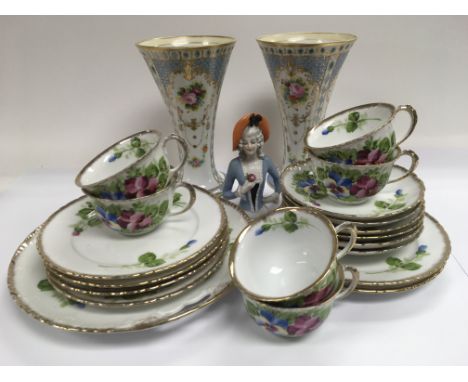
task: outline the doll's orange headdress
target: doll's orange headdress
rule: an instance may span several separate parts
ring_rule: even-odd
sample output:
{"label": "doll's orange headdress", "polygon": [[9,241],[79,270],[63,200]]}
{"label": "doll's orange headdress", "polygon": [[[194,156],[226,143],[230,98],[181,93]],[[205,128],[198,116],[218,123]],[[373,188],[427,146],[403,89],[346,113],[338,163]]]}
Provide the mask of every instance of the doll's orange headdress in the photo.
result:
{"label": "doll's orange headdress", "polygon": [[251,126],[255,126],[259,127],[263,134],[265,143],[269,139],[269,123],[267,119],[260,114],[252,113],[248,113],[243,116],[236,124],[233,131],[233,150],[237,150],[239,144],[245,128]]}

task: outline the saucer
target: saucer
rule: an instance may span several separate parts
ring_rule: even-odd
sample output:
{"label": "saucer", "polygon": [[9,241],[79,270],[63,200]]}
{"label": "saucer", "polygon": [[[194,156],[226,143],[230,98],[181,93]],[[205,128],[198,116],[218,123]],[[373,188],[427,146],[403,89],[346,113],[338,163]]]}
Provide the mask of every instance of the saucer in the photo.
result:
{"label": "saucer", "polygon": [[[304,161],[289,166],[281,173],[281,185],[286,198],[302,206],[310,207],[325,213],[328,217],[354,221],[363,221],[388,220],[413,209],[424,200],[424,183],[413,173],[400,181],[388,184],[377,194],[370,198],[364,203],[352,206],[341,204],[326,196],[326,189],[318,185],[311,170],[311,163]],[[401,176],[406,172],[401,166],[395,166],[392,171],[390,179]]]}
{"label": "saucer", "polygon": [[[37,245],[39,253],[48,266],[63,274],[96,281],[103,280],[113,280],[132,279],[171,273],[200,259],[212,247],[216,244],[225,231],[227,222],[225,212],[220,202],[206,191],[196,188],[196,202],[191,209],[180,215],[168,217],[164,223],[153,232],[139,237],[126,237],[110,230],[102,224],[85,225],[76,235],[76,225],[81,223],[82,211],[89,208],[92,199],[86,196],[76,199],[54,213],[44,224],[38,234]],[[188,198],[185,194],[181,201],[187,202]]]}
{"label": "saucer", "polygon": [[[226,258],[220,268],[208,279],[181,296],[164,301],[158,304],[132,309],[117,309],[110,311],[96,308],[71,301],[65,298],[53,289],[47,281],[45,269],[36,248],[38,229],[25,239],[18,248],[10,264],[8,274],[8,284],[11,295],[20,308],[35,319],[45,324],[68,331],[81,332],[103,333],[136,331],[146,329],[185,317],[216,301],[221,298],[230,285],[230,279],[227,260]],[[223,201],[231,231],[229,242],[233,242],[239,233],[248,222],[248,218],[238,207]]]}
{"label": "saucer", "polygon": [[360,279],[356,291],[370,293],[386,293],[399,292],[420,286],[427,282],[442,270],[450,254],[451,248],[449,237],[440,223],[426,212],[424,223],[424,227],[419,237],[403,247],[373,256],[345,256],[341,261],[342,265],[347,265],[357,268],[360,274]]}

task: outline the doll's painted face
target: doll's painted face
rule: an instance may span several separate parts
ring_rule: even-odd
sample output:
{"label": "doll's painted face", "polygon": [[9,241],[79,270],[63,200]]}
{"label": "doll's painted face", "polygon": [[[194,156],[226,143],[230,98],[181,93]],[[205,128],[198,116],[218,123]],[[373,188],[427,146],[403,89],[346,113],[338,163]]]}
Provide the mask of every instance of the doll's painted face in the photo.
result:
{"label": "doll's painted face", "polygon": [[258,127],[249,127],[244,130],[241,140],[240,144],[240,148],[246,155],[250,157],[256,155],[258,149],[263,146],[263,135],[261,131]]}

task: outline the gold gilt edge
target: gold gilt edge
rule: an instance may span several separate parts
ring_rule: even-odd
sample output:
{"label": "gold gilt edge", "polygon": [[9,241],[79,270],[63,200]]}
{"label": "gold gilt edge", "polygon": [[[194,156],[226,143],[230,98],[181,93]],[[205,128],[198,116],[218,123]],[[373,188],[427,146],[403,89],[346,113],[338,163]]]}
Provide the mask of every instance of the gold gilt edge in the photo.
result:
{"label": "gold gilt edge", "polygon": [[55,290],[67,298],[89,306],[113,309],[128,309],[138,307],[143,307],[162,302],[181,296],[186,293],[202,284],[221,268],[224,260],[224,256],[221,257],[213,266],[209,271],[195,279],[190,284],[185,286],[180,289],[161,295],[144,300],[131,301],[127,302],[104,302],[100,301],[94,296],[86,296],[86,298],[72,294],[62,288],[62,284],[57,284],[54,279],[50,278],[48,280]]}
{"label": "gold gilt edge", "polygon": [[[404,237],[399,238],[394,240],[388,240],[380,242],[370,242],[358,243],[357,241],[350,251],[357,251],[355,252],[363,251],[365,255],[367,250],[393,249],[398,248],[406,244],[411,242],[419,237],[424,227],[423,223],[420,223],[416,228]],[[341,239],[339,242],[340,248],[346,245],[348,239]]]}
{"label": "gold gilt edge", "polygon": [[207,272],[217,264],[223,257],[223,253],[225,253],[227,248],[227,240],[224,240],[222,246],[199,267],[192,270],[172,280],[142,287],[138,289],[127,290],[107,291],[92,289],[85,289],[72,285],[65,280],[58,277],[47,269],[46,268],[47,278],[52,278],[54,282],[60,284],[60,288],[68,291],[72,294],[77,293],[81,296],[87,296],[99,298],[116,297],[132,296],[136,299],[140,294],[159,293],[165,289],[174,287],[179,283],[196,278],[197,274],[200,278],[203,271]]}
{"label": "gold gilt edge", "polygon": [[[205,255],[197,259],[185,267],[157,278],[150,278],[123,280],[124,281],[130,281],[129,283],[115,284],[116,283],[110,284],[102,283],[100,284],[70,277],[61,273],[46,261],[43,260],[45,266],[47,270],[65,282],[65,283],[75,285],[78,289],[82,286],[92,289],[114,289],[134,287],[135,288],[139,287],[143,288],[154,284],[167,282],[184,275],[205,263],[214,253],[218,251],[227,239],[227,237],[220,239],[220,243],[217,243],[212,247],[207,250]],[[227,235],[227,230],[223,233]]]}
{"label": "gold gilt edge", "polygon": [[443,270],[445,266],[445,262],[441,268],[436,271],[435,273],[425,279],[424,279],[417,283],[411,284],[407,286],[402,286],[398,288],[376,289],[361,287],[357,286],[354,292],[361,294],[392,294],[405,292],[413,290],[422,286],[428,283],[437,277]]}
{"label": "gold gilt edge", "polygon": [[[209,50],[214,50],[218,48],[223,48],[231,46],[234,46],[237,41],[234,37],[221,35],[174,35],[170,36],[159,36],[151,38],[145,39],[134,44],[139,49],[145,51],[163,51],[167,52],[178,51]],[[208,38],[217,38],[226,40],[226,42],[220,43],[214,43],[209,45],[193,46],[186,45],[176,46],[152,46],[142,45],[144,44],[157,39],[162,40],[184,38]]]}
{"label": "gold gilt edge", "polygon": [[225,286],[220,289],[209,298],[205,300],[203,297],[200,303],[189,303],[190,309],[183,309],[179,312],[162,319],[149,320],[141,322],[129,327],[123,328],[116,328],[112,327],[102,328],[95,328],[70,325],[63,324],[43,316],[32,309],[24,301],[19,294],[14,284],[15,270],[16,260],[31,243],[31,242],[37,235],[41,227],[39,226],[25,238],[16,250],[14,255],[9,265],[8,272],[7,284],[12,298],[19,308],[23,310],[29,316],[43,324],[62,330],[70,332],[93,333],[115,333],[134,332],[143,330],[147,330],[160,325],[180,319],[216,302],[228,292],[232,287],[232,281],[227,282]]}
{"label": "gold gilt edge", "polygon": [[48,257],[43,249],[42,242],[42,236],[45,229],[55,216],[71,205],[88,196],[85,195],[75,199],[61,207],[52,214],[48,218],[41,226],[39,230],[36,244],[39,255],[41,256],[43,260],[63,274],[82,279],[99,281],[100,280],[118,280],[139,278],[159,274],[171,270],[180,266],[181,265],[189,263],[193,260],[198,258],[201,254],[213,246],[219,239],[227,227],[227,218],[224,208],[218,198],[214,197],[211,193],[201,188],[196,189],[206,194],[213,198],[219,209],[221,214],[221,223],[216,233],[208,243],[197,251],[177,262],[148,271],[128,274],[112,275],[104,275],[84,274],[72,271],[55,264]]}
{"label": "gold gilt edge", "polygon": [[432,276],[436,272],[441,271],[444,267],[450,255],[451,251],[451,243],[447,233],[442,225],[432,216],[426,212],[426,217],[433,221],[433,222],[439,230],[443,238],[445,247],[441,259],[428,270],[416,276],[408,278],[398,280],[394,281],[359,281],[358,288],[365,287],[391,287],[387,289],[396,289],[400,286],[404,286],[406,287],[417,283],[420,281]]}
{"label": "gold gilt edge", "polygon": [[[307,165],[308,160],[306,160],[288,165],[281,173],[280,180],[282,191],[291,201],[300,205],[308,207],[325,214],[330,217],[334,218],[347,220],[352,219],[357,219],[361,222],[368,222],[366,221],[378,222],[382,218],[387,218],[393,216],[397,216],[416,208],[417,205],[424,201],[425,186],[423,182],[415,173],[412,173],[408,176],[413,178],[420,186],[418,199],[414,204],[389,213],[384,216],[374,217],[364,217],[356,215],[345,215],[328,211],[313,205],[303,205],[304,202],[299,200],[288,191],[285,182],[285,178],[287,174],[298,170],[303,166]],[[405,171],[403,167],[395,164],[395,167]],[[309,169],[308,171],[313,172]]]}

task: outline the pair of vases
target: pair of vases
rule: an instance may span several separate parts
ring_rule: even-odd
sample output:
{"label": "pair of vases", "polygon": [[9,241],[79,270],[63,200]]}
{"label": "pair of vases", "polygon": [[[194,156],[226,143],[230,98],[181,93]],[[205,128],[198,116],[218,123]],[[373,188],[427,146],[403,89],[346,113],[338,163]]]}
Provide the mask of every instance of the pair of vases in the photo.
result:
{"label": "pair of vases", "polygon": [[[137,44],[162,94],[174,122],[177,134],[185,138],[189,146],[189,156],[184,168],[184,180],[210,190],[216,190],[223,181],[214,164],[213,147],[215,119],[219,96],[225,72],[235,41],[233,37],[217,36],[179,36],[175,37],[157,37]],[[323,119],[337,76],[356,38],[354,35],[339,33],[284,33],[262,36],[257,39],[271,76],[280,108],[283,126],[284,148],[282,169],[289,164],[306,158],[303,141],[307,130]]]}

